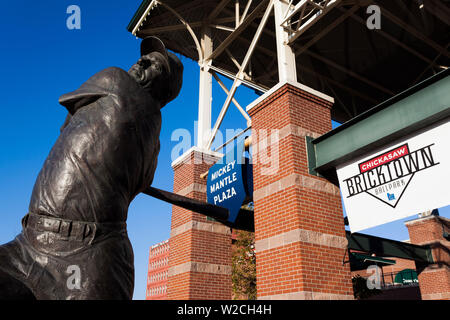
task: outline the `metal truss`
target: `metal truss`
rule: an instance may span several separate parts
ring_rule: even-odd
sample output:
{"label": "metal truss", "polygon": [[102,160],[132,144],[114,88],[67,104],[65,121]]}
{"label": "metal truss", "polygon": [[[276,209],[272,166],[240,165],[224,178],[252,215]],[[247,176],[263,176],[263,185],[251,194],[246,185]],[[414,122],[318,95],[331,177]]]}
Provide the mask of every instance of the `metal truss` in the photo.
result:
{"label": "metal truss", "polygon": [[294,5],[295,0],[290,0],[288,9],[286,11],[281,25],[288,31],[289,35],[287,44],[291,44],[335,6],[341,2],[341,0],[302,0]]}
{"label": "metal truss", "polygon": [[[242,82],[244,78],[244,72],[247,67],[254,50],[272,10],[274,0],[269,0],[266,9],[248,49],[242,63],[237,63],[239,67],[231,88],[228,92],[224,89],[228,94],[217,119],[212,129],[210,137],[205,145],[206,149],[210,149],[219,128],[222,122],[230,104],[234,98],[237,88]],[[211,54],[206,60],[206,64],[210,62],[212,58],[216,56],[225,49],[227,44],[237,37],[240,27],[243,31],[244,26],[249,24],[251,16],[256,12],[254,10],[247,19],[242,20],[239,16],[239,8],[237,7],[236,14],[236,30],[215,50]],[[243,109],[238,107],[239,110],[247,120],[248,125],[252,124],[250,118]],[[267,1],[262,1],[258,8],[263,4],[267,3]],[[237,5],[240,3],[237,1]],[[217,76],[216,80],[219,79]]]}
{"label": "metal truss", "polygon": [[[297,81],[295,58],[296,54],[290,46],[295,40],[341,0],[303,0],[299,1],[274,0],[221,0],[203,21],[189,21],[182,16],[182,12],[169,6],[165,0],[152,0],[131,32],[135,35],[139,32],[143,35],[147,35],[179,30],[187,30],[194,41],[198,54],[198,61],[200,68],[199,95],[199,110],[197,146],[209,151],[217,133],[229,108],[230,104],[234,105],[245,119],[249,128],[251,124],[251,120],[247,113],[234,97],[238,87],[242,84],[265,93],[269,89],[262,86],[252,77],[251,66],[251,59],[261,35],[268,32],[264,28],[271,14],[275,19],[275,33],[270,35],[276,38],[277,51],[274,55],[278,64],[278,70],[279,81]],[[157,6],[161,6],[178,18],[179,24],[153,28],[141,29],[150,12]],[[213,126],[211,124],[212,79],[214,79],[224,91],[227,97]],[[242,61],[238,61],[229,48],[232,42],[236,40],[243,40],[242,33],[250,26],[257,28],[251,41],[244,41],[248,48]],[[214,65],[215,58],[226,54],[232,63],[238,70],[235,75]],[[211,29],[218,29],[229,33],[220,44],[214,47],[211,35]],[[231,88],[226,87],[217,74],[230,78],[233,82]],[[229,4],[234,1],[234,11]]]}
{"label": "metal truss", "polygon": [[[309,66],[303,65],[297,68],[296,64],[296,58],[305,56],[344,74],[368,87],[375,89],[380,95],[388,97],[394,94],[391,89],[358,73],[351,69],[323,56],[311,49],[318,41],[349,18],[365,26],[365,21],[357,14],[358,10],[370,4],[381,4],[375,0],[219,0],[202,19],[190,17],[187,12],[204,7],[204,2],[200,0],[185,1],[152,0],[146,2],[139,19],[130,30],[133,34],[142,37],[181,30],[187,31],[192,38],[198,57],[198,63],[200,67],[197,148],[209,150],[232,103],[251,127],[251,119],[235,97],[236,92],[241,84],[264,93],[269,89],[261,83],[278,75],[278,82],[297,82],[297,69],[312,75],[332,91],[337,100],[340,100],[334,90],[338,88],[353,96],[374,104],[377,100],[370,96],[332,78],[327,74],[321,74]],[[418,82],[426,72],[445,69],[449,66],[439,65],[438,58],[449,57],[448,45],[438,44],[419,29],[398,17],[396,12],[382,6],[383,17],[435,51],[434,55],[428,55],[395,37],[385,30],[372,31],[426,63],[426,67],[411,84]],[[212,84],[214,80],[222,88],[227,96],[215,121],[211,122],[212,94]],[[157,24],[157,28],[145,23],[153,9],[158,6],[164,7],[164,15],[178,18],[170,19],[171,25]],[[295,41],[332,10],[340,11],[340,15],[303,41]],[[429,0],[430,5],[423,8],[448,25],[448,10],[436,0]],[[265,68],[268,72],[254,75],[251,69],[257,67],[257,59],[251,60],[255,52],[270,58],[270,63]],[[276,51],[267,49],[266,45],[260,39],[262,34],[276,41]],[[245,49],[244,54],[238,54],[231,49],[236,42]],[[216,34],[215,30],[221,30],[223,42],[213,41],[212,35]],[[232,86],[228,89],[221,80],[219,74],[232,80]],[[351,117],[357,113],[355,105],[351,111],[341,102],[346,114]],[[275,19],[275,29],[265,27],[270,16]],[[404,12],[408,12],[407,6],[399,2]],[[224,67],[224,60],[228,67]]]}
{"label": "metal truss", "polygon": [[[238,87],[243,84],[262,92],[269,90],[257,84],[246,71],[248,67],[257,42],[269,17],[273,7],[274,0],[263,0],[251,11],[252,0],[248,0],[241,11],[239,0],[235,0],[235,11],[230,17],[216,18],[223,12],[230,11],[224,8],[229,4],[230,0],[222,0],[208,16],[205,21],[189,22],[179,13],[168,5],[162,0],[152,0],[132,31],[135,36],[137,32],[144,32],[148,34],[155,34],[162,32],[181,30],[187,30],[190,34],[198,51],[198,61],[200,68],[199,117],[198,126],[198,147],[203,149],[210,150],[213,141],[231,103],[233,103],[245,119],[249,128],[251,124],[251,119],[244,109],[237,101],[234,96]],[[238,38],[243,31],[257,19],[263,14],[256,32],[250,44],[244,59],[241,63],[235,58],[228,48],[231,43]],[[178,18],[181,24],[177,25],[159,27],[152,30],[140,30],[143,24],[152,10],[158,6],[162,6]],[[226,99],[212,129],[211,124],[212,76],[227,95]],[[214,66],[214,59],[225,52],[239,71],[235,74],[231,74],[230,72]],[[220,45],[214,48],[210,34],[212,28],[224,30],[230,33]],[[218,73],[233,80],[232,86],[229,90],[216,73]],[[234,22],[234,27],[222,24]],[[193,29],[200,29],[196,34]]]}

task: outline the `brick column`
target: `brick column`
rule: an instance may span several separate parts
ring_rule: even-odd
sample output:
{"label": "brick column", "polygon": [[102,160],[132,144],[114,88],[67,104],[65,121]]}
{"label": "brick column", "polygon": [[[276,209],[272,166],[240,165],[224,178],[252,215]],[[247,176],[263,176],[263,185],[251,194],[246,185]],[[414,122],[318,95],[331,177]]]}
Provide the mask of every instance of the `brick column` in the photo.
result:
{"label": "brick column", "polygon": [[[349,264],[343,265],[343,259],[347,244],[339,189],[324,179],[309,174],[308,169],[305,136],[318,137],[331,129],[330,109],[334,100],[321,93],[297,83],[278,84],[247,109],[252,118],[252,139],[253,143],[255,228],[258,299],[354,299]],[[280,155],[278,162],[273,158],[276,154]]]}
{"label": "brick column", "polygon": [[427,216],[427,217],[416,219],[405,223],[408,229],[411,243],[421,245],[430,245],[432,248],[432,252],[434,263],[426,266],[416,263],[416,266],[421,294],[423,300],[450,299],[450,242],[443,237],[443,230],[449,232],[450,226],[450,219],[438,216]]}
{"label": "brick column", "polygon": [[[173,205],[170,242],[168,292],[168,299],[172,300],[187,299],[231,299],[231,229],[219,223],[207,220],[205,216]],[[206,201],[206,179],[201,179],[200,174],[205,172],[218,158],[216,153],[205,154],[194,147],[172,163],[174,171],[174,192],[198,200]]]}

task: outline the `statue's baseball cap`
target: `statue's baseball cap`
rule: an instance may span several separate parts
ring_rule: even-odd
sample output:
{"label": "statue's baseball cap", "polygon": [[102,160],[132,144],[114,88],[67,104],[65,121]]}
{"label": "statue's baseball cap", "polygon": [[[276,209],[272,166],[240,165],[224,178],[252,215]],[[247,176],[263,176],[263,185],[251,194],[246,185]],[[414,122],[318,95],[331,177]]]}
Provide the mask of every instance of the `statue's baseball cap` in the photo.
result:
{"label": "statue's baseball cap", "polygon": [[143,56],[153,52],[157,52],[161,54],[164,58],[165,67],[166,67],[168,72],[170,73],[170,68],[169,59],[167,53],[167,51],[163,42],[158,38],[153,36],[149,36],[149,37],[144,38],[141,43],[141,56]]}

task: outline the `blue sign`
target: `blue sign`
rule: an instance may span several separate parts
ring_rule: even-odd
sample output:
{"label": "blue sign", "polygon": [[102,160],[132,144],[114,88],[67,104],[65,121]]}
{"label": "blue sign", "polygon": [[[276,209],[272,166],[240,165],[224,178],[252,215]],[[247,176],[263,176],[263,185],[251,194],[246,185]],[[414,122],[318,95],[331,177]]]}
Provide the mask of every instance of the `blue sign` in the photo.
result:
{"label": "blue sign", "polygon": [[239,211],[245,199],[253,194],[253,181],[252,166],[249,162],[249,159],[244,157],[244,147],[243,143],[236,143],[236,147],[230,152],[225,155],[224,158],[210,168],[208,173],[207,186],[207,199],[208,203],[214,204],[228,209],[229,213],[228,221],[235,222]]}

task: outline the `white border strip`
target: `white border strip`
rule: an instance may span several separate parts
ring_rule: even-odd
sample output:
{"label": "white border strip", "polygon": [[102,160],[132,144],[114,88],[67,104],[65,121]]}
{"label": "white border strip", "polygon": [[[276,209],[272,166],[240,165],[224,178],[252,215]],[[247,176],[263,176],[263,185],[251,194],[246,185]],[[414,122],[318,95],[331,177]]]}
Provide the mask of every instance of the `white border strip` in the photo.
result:
{"label": "white border strip", "polygon": [[177,227],[172,229],[170,234],[170,238],[174,237],[190,230],[196,230],[209,232],[226,235],[231,235],[231,228],[220,224],[214,223],[208,223],[196,221],[190,221]]}
{"label": "white border strip", "polygon": [[302,242],[328,247],[340,249],[347,249],[348,241],[346,237],[338,236],[309,230],[299,229],[295,229],[290,231],[267,238],[256,241],[255,246],[255,252],[258,253],[288,245],[293,243]]}
{"label": "white border strip", "polygon": [[334,98],[325,94],[300,83],[287,80],[283,82],[280,82],[262,95],[248,105],[246,108],[247,113],[254,107],[267,98],[279,89],[286,84],[292,85],[293,86],[297,88],[312,94],[316,96],[332,103],[334,103]]}
{"label": "white border strip", "polygon": [[132,32],[133,35],[136,36],[137,31],[140,27],[144,20],[147,16],[148,15],[150,10],[156,5],[158,4],[158,2],[157,0],[152,0],[144,13],[141,17],[138,22],[135,26]]}
{"label": "white border strip", "polygon": [[215,274],[231,275],[232,271],[232,267],[228,265],[222,265],[209,263],[197,262],[190,261],[185,263],[184,263],[169,268],[168,273],[169,277],[188,272],[208,273]]}
{"label": "white border strip", "polygon": [[258,297],[258,300],[354,300],[354,297],[351,295],[343,295],[320,292],[300,291],[298,292],[294,292],[283,294],[271,295]]}
{"label": "white border strip", "polygon": [[171,163],[172,168],[181,163],[185,161],[191,154],[191,153],[196,152],[203,154],[204,154],[221,159],[223,156],[223,154],[218,152],[203,149],[196,146],[193,146],[188,150],[176,159]]}

